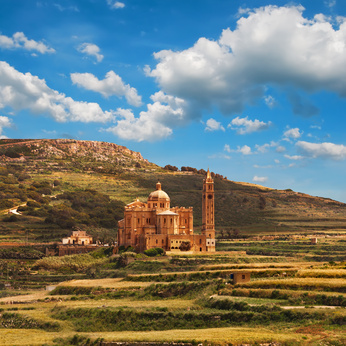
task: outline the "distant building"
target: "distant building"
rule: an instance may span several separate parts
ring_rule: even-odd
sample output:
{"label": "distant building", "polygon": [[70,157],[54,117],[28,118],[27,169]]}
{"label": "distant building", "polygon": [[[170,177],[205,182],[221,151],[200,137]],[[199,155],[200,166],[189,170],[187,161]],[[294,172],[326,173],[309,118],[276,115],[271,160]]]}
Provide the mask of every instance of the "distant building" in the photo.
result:
{"label": "distant building", "polygon": [[69,237],[62,239],[62,244],[58,245],[58,255],[61,256],[79,254],[87,253],[95,250],[99,247],[95,244],[93,244],[93,238],[85,233],[87,232],[78,229],[71,232],[73,234]]}
{"label": "distant building", "polygon": [[249,272],[235,272],[230,275],[230,279],[233,280],[233,284],[249,282],[251,279],[251,273]]}
{"label": "distant building", "polygon": [[215,234],[214,211],[214,182],[208,168],[207,177],[203,181],[202,204],[202,229],[201,234],[194,234],[193,225],[193,208],[176,207],[170,208],[170,199],[167,193],[162,190],[160,181],[156,185],[156,191],[151,192],[148,198],[147,203],[141,202],[138,198],[133,202],[125,206],[124,214],[124,218],[118,222],[118,246],[133,247],[139,252],[152,248],[160,247],[168,251],[193,251],[203,252],[207,251],[211,252],[215,252]]}
{"label": "distant building", "polygon": [[64,238],[62,239],[62,243],[65,245],[69,244],[78,245],[88,245],[92,244],[93,240],[94,239],[90,236],[86,234],[86,231],[78,230],[74,230],[76,231],[72,231],[72,235],[70,237]]}
{"label": "distant building", "polygon": [[313,238],[311,238],[311,243],[312,245],[316,245],[318,243],[318,239],[315,237]]}

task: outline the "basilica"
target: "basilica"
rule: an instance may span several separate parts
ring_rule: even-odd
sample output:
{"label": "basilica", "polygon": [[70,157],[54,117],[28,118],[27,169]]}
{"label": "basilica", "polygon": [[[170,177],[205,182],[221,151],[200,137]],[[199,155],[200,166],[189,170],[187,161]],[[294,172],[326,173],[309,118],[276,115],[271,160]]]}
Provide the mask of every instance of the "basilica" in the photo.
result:
{"label": "basilica", "polygon": [[147,203],[141,202],[138,198],[133,202],[125,206],[124,214],[124,218],[118,222],[118,246],[133,247],[138,252],[142,252],[147,249],[159,247],[167,251],[178,252],[184,251],[205,252],[215,252],[215,246],[214,199],[214,182],[208,168],[207,175],[203,182],[202,201],[202,227],[201,234],[194,234],[193,225],[193,208],[175,207],[170,207],[170,199],[167,193],[162,190],[160,181],[156,185],[156,190],[151,193],[148,198]]}

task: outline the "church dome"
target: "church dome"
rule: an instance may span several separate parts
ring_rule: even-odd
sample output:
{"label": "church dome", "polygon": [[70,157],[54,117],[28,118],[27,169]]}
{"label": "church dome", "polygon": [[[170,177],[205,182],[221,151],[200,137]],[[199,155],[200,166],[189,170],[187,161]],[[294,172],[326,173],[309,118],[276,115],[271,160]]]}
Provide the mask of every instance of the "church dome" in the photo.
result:
{"label": "church dome", "polygon": [[170,199],[167,193],[161,189],[161,184],[159,181],[156,185],[156,191],[153,191],[149,196],[148,201],[155,200],[163,199],[166,200],[170,200]]}

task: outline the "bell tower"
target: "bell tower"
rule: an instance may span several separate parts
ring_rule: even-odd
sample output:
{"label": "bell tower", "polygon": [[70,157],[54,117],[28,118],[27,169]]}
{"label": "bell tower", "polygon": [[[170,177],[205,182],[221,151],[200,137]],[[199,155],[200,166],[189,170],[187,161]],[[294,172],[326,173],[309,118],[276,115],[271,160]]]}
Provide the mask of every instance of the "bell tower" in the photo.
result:
{"label": "bell tower", "polygon": [[202,205],[202,235],[206,235],[206,251],[215,251],[215,232],[214,209],[214,182],[211,176],[211,174],[208,167],[207,175],[203,182]]}

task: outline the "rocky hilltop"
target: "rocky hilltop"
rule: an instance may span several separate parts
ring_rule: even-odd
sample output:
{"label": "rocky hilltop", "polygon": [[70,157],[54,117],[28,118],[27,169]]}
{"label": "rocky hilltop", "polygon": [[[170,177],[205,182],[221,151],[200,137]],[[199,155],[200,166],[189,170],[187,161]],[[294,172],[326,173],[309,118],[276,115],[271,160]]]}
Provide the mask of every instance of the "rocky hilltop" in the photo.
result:
{"label": "rocky hilltop", "polygon": [[28,170],[35,168],[41,170],[48,166],[53,170],[55,166],[60,170],[67,171],[71,169],[80,169],[88,171],[98,171],[102,170],[114,173],[119,170],[131,170],[142,167],[150,168],[157,165],[152,164],[139,153],[117,144],[97,141],[91,141],[67,139],[17,139],[13,140],[8,139],[0,141],[0,162],[26,163]]}
{"label": "rocky hilltop", "polygon": [[25,155],[36,155],[41,158],[63,159],[70,157],[89,157],[99,161],[108,161],[113,158],[118,159],[129,157],[143,163],[148,163],[139,152],[135,152],[123,146],[112,143],[93,141],[66,139],[44,139],[34,140],[24,139],[22,140],[0,140],[0,152],[2,155],[2,160],[13,158],[20,158],[25,159]]}

